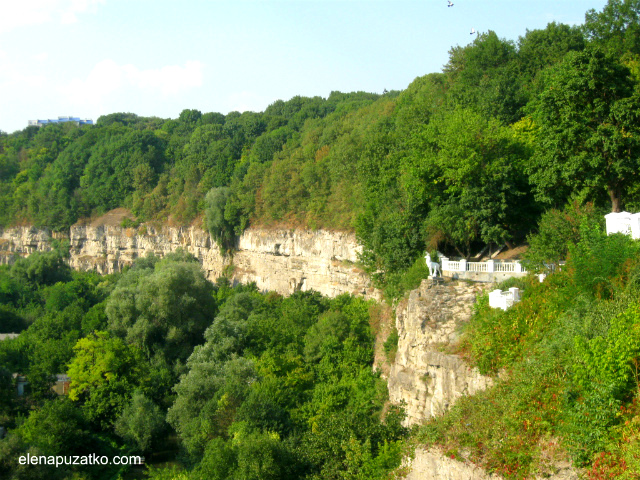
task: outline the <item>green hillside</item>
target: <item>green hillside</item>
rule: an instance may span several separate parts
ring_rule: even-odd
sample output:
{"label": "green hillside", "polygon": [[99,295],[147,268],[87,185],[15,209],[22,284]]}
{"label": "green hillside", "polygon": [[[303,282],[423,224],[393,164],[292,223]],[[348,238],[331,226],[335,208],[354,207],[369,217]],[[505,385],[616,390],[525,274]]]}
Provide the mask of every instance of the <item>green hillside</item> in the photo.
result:
{"label": "green hillside", "polygon": [[481,34],[469,46],[452,48],[444,71],[418,78],[403,91],[377,94],[333,92],[328,98],[296,98],[271,104],[264,112],[203,113],[185,109],[177,119],[144,118],[126,112],[99,117],[96,126],[53,125],[0,135],[0,224],[26,223],[62,230],[79,219],[120,207],[128,207],[139,221],[155,220],[186,225],[203,214],[211,190],[212,233],[228,248],[247,225],[276,225],[355,230],[366,249],[365,261],[373,271],[396,272],[408,268],[426,248],[440,247],[467,257],[489,242],[521,241],[534,229],[540,215],[550,208],[562,208],[568,201],[591,202],[601,209],[640,208],[637,174],[640,155],[639,112],[639,46],[636,1],[613,1],[601,12],[588,12],[582,28],[552,23],[543,30],[526,31],[516,42],[503,40],[493,31]]}
{"label": "green hillside", "polygon": [[[334,92],[327,99],[297,97],[270,105],[265,111],[223,114],[184,110],[177,119],[144,118],[127,112],[100,117],[95,126],[53,125],[0,135],[0,226],[26,224],[64,230],[77,221],[120,207],[129,208],[137,221],[180,224],[203,222],[223,249],[233,250],[237,236],[249,226],[353,230],[364,247],[362,264],[393,299],[425,277],[424,251],[436,249],[467,257],[489,244],[528,242],[531,270],[563,258],[567,263],[542,283],[533,278],[514,281],[524,288],[522,301],[506,312],[490,309],[482,296],[456,351],[483,373],[501,378],[495,387],[459,401],[449,412],[409,432],[401,426],[403,409],[389,406],[385,382],[373,370],[374,348],[385,306],[346,295],[331,299],[309,291],[287,296],[258,292],[254,284],[232,286],[225,277],[211,284],[194,258],[180,251],[163,258],[140,258],[125,272],[108,276],[72,271],[65,262],[68,244],[0,267],[0,333],[21,332],[18,338],[0,341],[0,423],[8,432],[0,442],[0,477],[12,479],[378,479],[389,478],[413,446],[440,446],[451,458],[466,459],[509,478],[530,478],[549,471],[553,462],[570,460],[589,480],[640,477],[640,245],[626,236],[604,234],[602,214],[612,210],[640,211],[640,0],[610,0],[602,12],[588,11],[582,27],[553,24],[509,42],[492,32],[479,35],[470,46],[452,48],[444,71],[418,78],[404,91],[379,94]],[[149,468],[26,465],[19,459],[26,455],[146,455]],[[69,395],[57,396],[50,390],[57,373],[71,376]],[[21,376],[29,380],[24,396],[16,392]],[[383,348],[393,352],[395,333]]]}

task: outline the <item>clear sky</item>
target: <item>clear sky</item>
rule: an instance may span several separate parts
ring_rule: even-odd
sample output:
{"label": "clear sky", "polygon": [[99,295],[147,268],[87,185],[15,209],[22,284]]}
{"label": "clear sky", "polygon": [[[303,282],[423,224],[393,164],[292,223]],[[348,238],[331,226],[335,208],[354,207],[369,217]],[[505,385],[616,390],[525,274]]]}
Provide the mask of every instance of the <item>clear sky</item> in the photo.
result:
{"label": "clear sky", "polygon": [[544,27],[551,21],[569,24],[582,24],[585,12],[592,8],[601,11],[607,0],[453,0],[455,6],[447,8],[447,0],[141,0],[0,0],[0,130],[7,132],[23,129],[29,120],[71,115],[96,120],[100,115],[127,111],[143,116],[176,118],[185,107],[207,112],[262,111],[277,99],[286,100],[296,95],[327,97],[333,90],[378,92],[405,89],[416,77],[443,69],[450,47],[472,42],[471,27],[480,32],[494,30],[500,37],[515,40],[530,30]]}

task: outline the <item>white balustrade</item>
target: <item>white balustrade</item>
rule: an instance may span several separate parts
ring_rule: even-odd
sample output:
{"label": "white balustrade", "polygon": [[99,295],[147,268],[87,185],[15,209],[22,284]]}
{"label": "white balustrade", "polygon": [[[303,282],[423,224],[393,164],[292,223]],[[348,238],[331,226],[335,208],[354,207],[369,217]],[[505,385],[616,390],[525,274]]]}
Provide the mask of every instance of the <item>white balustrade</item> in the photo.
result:
{"label": "white balustrade", "polygon": [[467,265],[467,271],[478,272],[486,272],[488,271],[486,262],[468,262]]}
{"label": "white balustrade", "polygon": [[472,272],[483,272],[492,273],[496,272],[507,273],[525,273],[527,272],[518,261],[508,262],[502,262],[491,260],[484,262],[468,262],[464,259],[457,261],[451,261],[446,257],[440,257],[442,271],[459,272],[463,272],[467,271]]}

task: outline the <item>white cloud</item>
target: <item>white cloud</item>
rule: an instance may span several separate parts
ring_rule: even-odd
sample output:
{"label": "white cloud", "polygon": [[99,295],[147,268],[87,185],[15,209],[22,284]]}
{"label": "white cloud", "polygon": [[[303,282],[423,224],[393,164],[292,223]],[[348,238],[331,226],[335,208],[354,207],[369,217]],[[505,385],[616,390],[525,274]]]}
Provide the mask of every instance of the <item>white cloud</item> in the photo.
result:
{"label": "white cloud", "polygon": [[17,87],[41,87],[45,84],[46,80],[43,75],[35,74],[30,74],[24,73],[20,67],[9,59],[5,52],[0,51],[0,90],[6,92],[14,90]]}
{"label": "white cloud", "polygon": [[227,110],[230,111],[239,111],[237,112],[251,111],[258,112],[264,110],[270,102],[263,97],[247,90],[231,94],[226,98]]}
{"label": "white cloud", "polygon": [[96,13],[98,4],[102,4],[107,0],[11,0],[2,4],[2,13],[0,16],[0,33],[7,32],[16,28],[27,26],[38,25],[52,21],[56,21],[65,24],[75,23],[78,19],[77,14],[87,12]]}
{"label": "white cloud", "polygon": [[184,66],[172,65],[162,67],[158,69],[140,70],[132,65],[124,65],[122,69],[129,83],[139,88],[159,91],[164,95],[170,95],[175,94],[183,90],[201,86],[203,82],[203,64],[198,61],[187,61]]}
{"label": "white cloud", "polygon": [[76,78],[67,86],[60,88],[61,93],[67,97],[70,102],[82,104],[87,103],[102,107],[109,96],[117,92],[120,97],[133,97],[147,94],[160,95],[166,97],[175,95],[185,90],[201,86],[203,82],[203,64],[198,61],[188,61],[183,65],[170,65],[152,69],[141,69],[131,64],[120,65],[111,59],[107,59],[97,63],[85,79]]}

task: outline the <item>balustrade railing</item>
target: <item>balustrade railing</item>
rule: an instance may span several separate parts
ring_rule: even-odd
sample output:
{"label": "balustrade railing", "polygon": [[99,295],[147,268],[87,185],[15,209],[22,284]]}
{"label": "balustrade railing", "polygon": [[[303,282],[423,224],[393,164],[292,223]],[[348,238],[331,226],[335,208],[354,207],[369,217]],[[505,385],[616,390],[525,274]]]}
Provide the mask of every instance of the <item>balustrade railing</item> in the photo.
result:
{"label": "balustrade railing", "polygon": [[442,271],[459,272],[482,272],[493,273],[497,272],[506,273],[527,273],[527,270],[521,265],[519,261],[499,261],[489,260],[485,262],[468,262],[463,259],[459,261],[449,261],[447,257],[440,257]]}
{"label": "balustrade railing", "polygon": [[468,262],[467,265],[467,271],[478,272],[487,272],[487,268],[488,266],[486,262]]}

